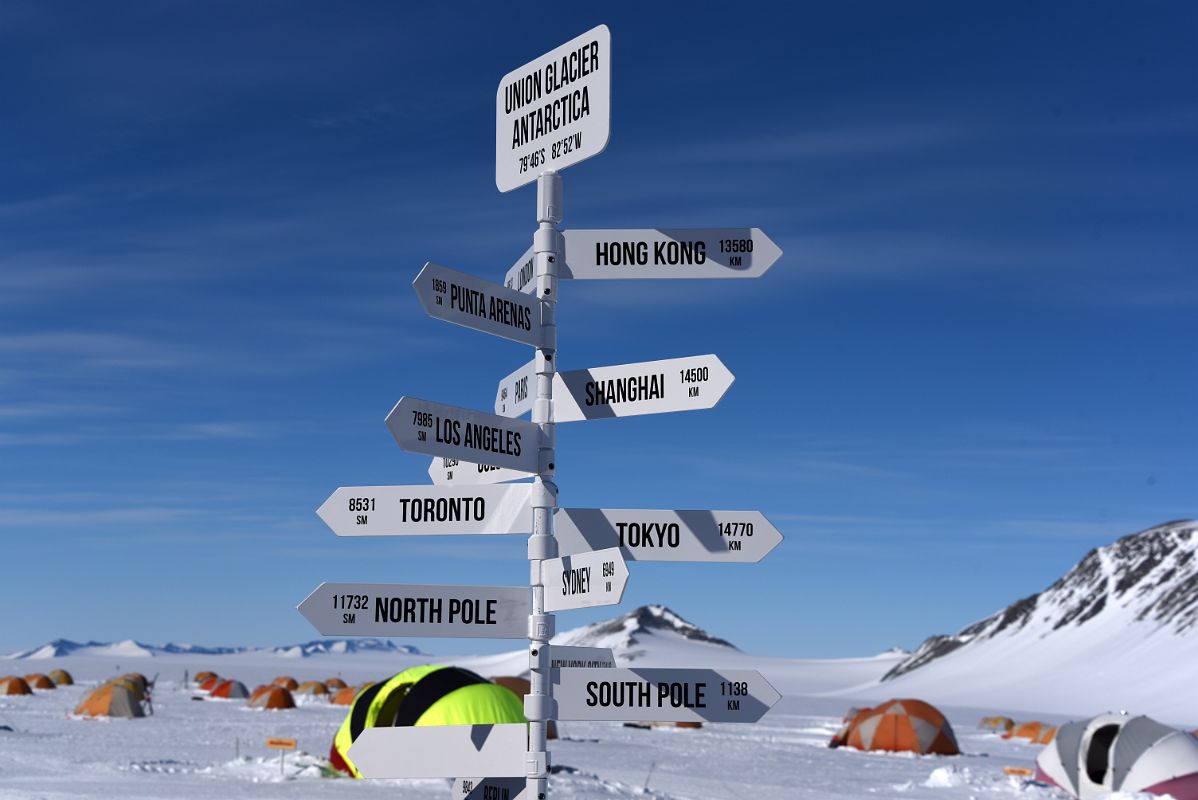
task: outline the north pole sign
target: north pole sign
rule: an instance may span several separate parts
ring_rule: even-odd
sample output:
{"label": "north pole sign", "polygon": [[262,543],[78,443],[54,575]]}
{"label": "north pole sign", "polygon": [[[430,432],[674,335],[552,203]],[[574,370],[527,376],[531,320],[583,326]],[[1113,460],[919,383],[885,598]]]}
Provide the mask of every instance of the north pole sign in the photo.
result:
{"label": "north pole sign", "polygon": [[527,636],[527,616],[529,612],[529,593],[527,587],[506,587],[379,584],[352,584],[323,582],[297,608],[322,636],[468,637],[473,638],[519,639]]}
{"label": "north pole sign", "polygon": [[599,154],[606,148],[610,132],[611,38],[607,25],[599,25],[504,76],[499,83],[496,95],[495,185],[503,193],[534,181],[544,171],[558,171]]}

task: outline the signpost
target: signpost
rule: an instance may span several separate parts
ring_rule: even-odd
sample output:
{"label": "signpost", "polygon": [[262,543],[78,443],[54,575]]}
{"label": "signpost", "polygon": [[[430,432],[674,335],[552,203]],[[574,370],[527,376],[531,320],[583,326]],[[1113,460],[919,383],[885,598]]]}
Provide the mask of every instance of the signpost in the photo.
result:
{"label": "signpost", "polygon": [[526,534],[531,532],[531,513],[528,506],[531,488],[526,484],[501,486],[389,486],[343,487],[335,491],[316,512],[337,536],[390,536],[456,534]]}
{"label": "signpost", "polygon": [[[559,267],[558,278],[584,280],[627,279],[731,279],[759,277],[775,263],[782,254],[781,250],[760,228],[716,228],[712,229],[575,229],[564,231],[565,261]],[[529,279],[527,251],[505,275],[505,286],[526,293],[536,291]]]}
{"label": "signpost", "polygon": [[433,263],[427,262],[414,281],[413,286],[424,309],[430,316],[507,339],[535,346],[539,345],[543,336],[537,301],[524,294],[486,280]]}
{"label": "signpost", "polygon": [[555,521],[555,532],[561,554],[566,555],[618,547],[626,560],[687,562],[754,563],[760,561],[782,541],[782,534],[758,511],[740,511],[601,509],[582,509],[564,508],[558,510]]}
{"label": "signpost", "polygon": [[558,720],[755,722],[780,699],[780,695],[758,672],[751,670],[728,670],[656,668],[626,669],[558,669],[554,674],[554,694],[558,704]]}
{"label": "signpost", "polygon": [[439,485],[456,486],[493,484],[524,479],[532,477],[531,473],[507,468],[461,461],[455,458],[435,457],[430,464],[428,472],[434,484]]}
{"label": "signpost", "polygon": [[453,778],[462,773],[503,777],[525,776],[524,757],[527,745],[526,725],[522,723],[505,724],[392,727],[366,727],[354,741],[347,754],[365,777],[388,779],[411,778]]}
{"label": "signpost", "polygon": [[539,468],[539,450],[542,434],[537,425],[468,409],[403,396],[386,418],[386,425],[402,449],[413,452],[490,464],[526,472],[537,472]]}
{"label": "signpost", "polygon": [[451,797],[457,800],[524,800],[527,796],[525,792],[526,782],[523,777],[515,778],[459,778],[454,782]]}
{"label": "signpost", "polygon": [[520,639],[527,637],[528,591],[526,587],[494,587],[437,585],[350,584],[323,582],[297,608],[322,636],[468,637],[473,638]]}
{"label": "signpost", "polygon": [[[511,418],[518,418],[531,411],[533,407],[536,377],[536,363],[534,358],[500,380],[497,388],[494,409],[496,414]],[[554,389],[556,394],[559,387],[555,374]]]}
{"label": "signpost", "polygon": [[293,739],[271,737],[266,740],[266,747],[270,749],[278,749],[280,752],[280,776],[284,776],[284,758],[286,750],[295,749],[297,746],[297,740]]}
{"label": "signpost", "polygon": [[536,180],[541,173],[558,171],[599,154],[606,148],[610,131],[611,33],[605,25],[600,25],[510,72],[501,79],[496,96],[496,186],[503,193]]}
{"label": "signpost", "polygon": [[546,560],[542,565],[545,595],[545,610],[553,611],[619,604],[628,579],[628,569],[618,547],[584,553]]}
{"label": "signpost", "polygon": [[550,668],[615,668],[616,664],[613,652],[608,648],[559,645],[549,645]]}

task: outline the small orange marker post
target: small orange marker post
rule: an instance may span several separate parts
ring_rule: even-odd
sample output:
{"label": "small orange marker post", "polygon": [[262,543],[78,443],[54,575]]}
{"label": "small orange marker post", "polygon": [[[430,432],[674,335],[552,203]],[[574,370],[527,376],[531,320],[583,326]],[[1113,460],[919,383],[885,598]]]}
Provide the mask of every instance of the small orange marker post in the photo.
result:
{"label": "small orange marker post", "polygon": [[284,751],[297,748],[297,739],[280,738],[272,737],[266,740],[266,747],[272,749],[276,749],[280,750],[280,776],[283,777],[284,773]]}
{"label": "small orange marker post", "polygon": [[1035,774],[1031,768],[1006,766],[1004,769],[1004,774],[1011,776],[1031,777]]}

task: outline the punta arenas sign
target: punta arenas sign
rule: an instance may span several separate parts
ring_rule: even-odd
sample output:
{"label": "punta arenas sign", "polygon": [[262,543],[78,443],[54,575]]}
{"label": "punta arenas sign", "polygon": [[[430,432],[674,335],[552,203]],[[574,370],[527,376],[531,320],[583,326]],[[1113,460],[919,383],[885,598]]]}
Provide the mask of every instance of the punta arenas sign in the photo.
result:
{"label": "punta arenas sign", "polygon": [[496,97],[496,185],[502,193],[534,181],[543,172],[560,170],[601,153],[607,146],[610,129],[611,39],[607,25],[600,25],[504,76],[500,81]]}
{"label": "punta arenas sign", "polygon": [[529,611],[529,590],[524,587],[494,587],[439,585],[355,584],[322,582],[297,608],[302,614],[323,636],[411,636],[519,639],[527,637],[527,615]]}
{"label": "punta arenas sign", "polygon": [[413,282],[413,286],[424,309],[430,316],[497,336],[535,346],[539,345],[542,335],[539,312],[536,301],[517,291],[428,261]]}

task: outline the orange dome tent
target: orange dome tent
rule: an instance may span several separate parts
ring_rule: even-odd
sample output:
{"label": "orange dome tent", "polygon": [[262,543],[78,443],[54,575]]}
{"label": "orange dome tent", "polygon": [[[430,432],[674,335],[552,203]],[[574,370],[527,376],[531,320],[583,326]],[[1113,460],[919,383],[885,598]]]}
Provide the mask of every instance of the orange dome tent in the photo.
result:
{"label": "orange dome tent", "polygon": [[829,742],[828,746],[834,748],[846,745],[848,742],[848,736],[850,731],[857,720],[866,716],[874,711],[872,707],[851,707],[842,719],[842,725]]}
{"label": "orange dome tent", "polygon": [[869,751],[910,752],[922,754],[959,755],[960,751],[951,726],[942,713],[928,703],[913,699],[892,699],[861,713],[850,723],[844,743],[857,749]]}
{"label": "orange dome tent", "polygon": [[347,686],[339,689],[334,693],[331,699],[331,703],[335,705],[351,705],[354,697],[361,687],[351,687]]}
{"label": "orange dome tent", "polygon": [[211,692],[222,680],[217,674],[211,674],[208,678],[204,679],[199,685],[199,689],[206,692]]}
{"label": "orange dome tent", "polygon": [[217,673],[207,670],[196,673],[193,679],[197,685],[201,684],[211,678],[217,676]]}
{"label": "orange dome tent", "polygon": [[979,729],[984,729],[994,731],[1001,730],[1005,732],[1012,730],[1015,725],[1014,720],[1008,717],[998,716],[983,717],[978,725]]}
{"label": "orange dome tent", "polygon": [[39,673],[34,673],[24,677],[25,681],[34,689],[56,689],[56,684],[47,675]]}
{"label": "orange dome tent", "polygon": [[73,685],[74,683],[72,675],[67,671],[63,669],[56,669],[49,673],[49,677],[59,686],[69,685]]}
{"label": "orange dome tent", "polygon": [[295,708],[295,703],[290,691],[283,687],[271,684],[257,687],[247,702],[248,707],[254,708],[279,710]]}
{"label": "orange dome tent", "polygon": [[240,699],[248,698],[250,694],[245,684],[239,681],[230,679],[222,682],[212,689],[209,695],[213,698]]}
{"label": "orange dome tent", "polygon": [[273,685],[280,686],[290,691],[295,691],[299,685],[295,679],[289,676],[279,676],[272,681]]}
{"label": "orange dome tent", "polygon": [[1055,738],[1057,731],[1057,726],[1050,726],[1044,729],[1044,730],[1036,741],[1036,743],[1044,745],[1050,744]]}
{"label": "orange dome tent", "polygon": [[329,693],[327,686],[323,683],[318,681],[306,681],[298,686],[294,693],[303,695],[322,696],[327,696]]}
{"label": "orange dome tent", "polygon": [[343,689],[347,687],[347,683],[339,677],[326,679],[324,682],[327,688],[331,691],[335,689]]}
{"label": "orange dome tent", "polygon": [[144,717],[145,713],[141,699],[137,694],[137,687],[129,681],[119,679],[101,685],[91,692],[75,709],[75,714],[97,717],[102,716],[131,718]]}
{"label": "orange dome tent", "polygon": [[31,688],[27,682],[22,678],[17,676],[6,676],[0,679],[0,695],[29,695],[33,693]]}
{"label": "orange dome tent", "polygon": [[1018,738],[1027,740],[1031,743],[1037,743],[1041,736],[1045,734],[1046,729],[1050,726],[1038,721],[1029,721],[1031,722],[1020,723],[1006,733],[1002,738],[1007,739]]}

